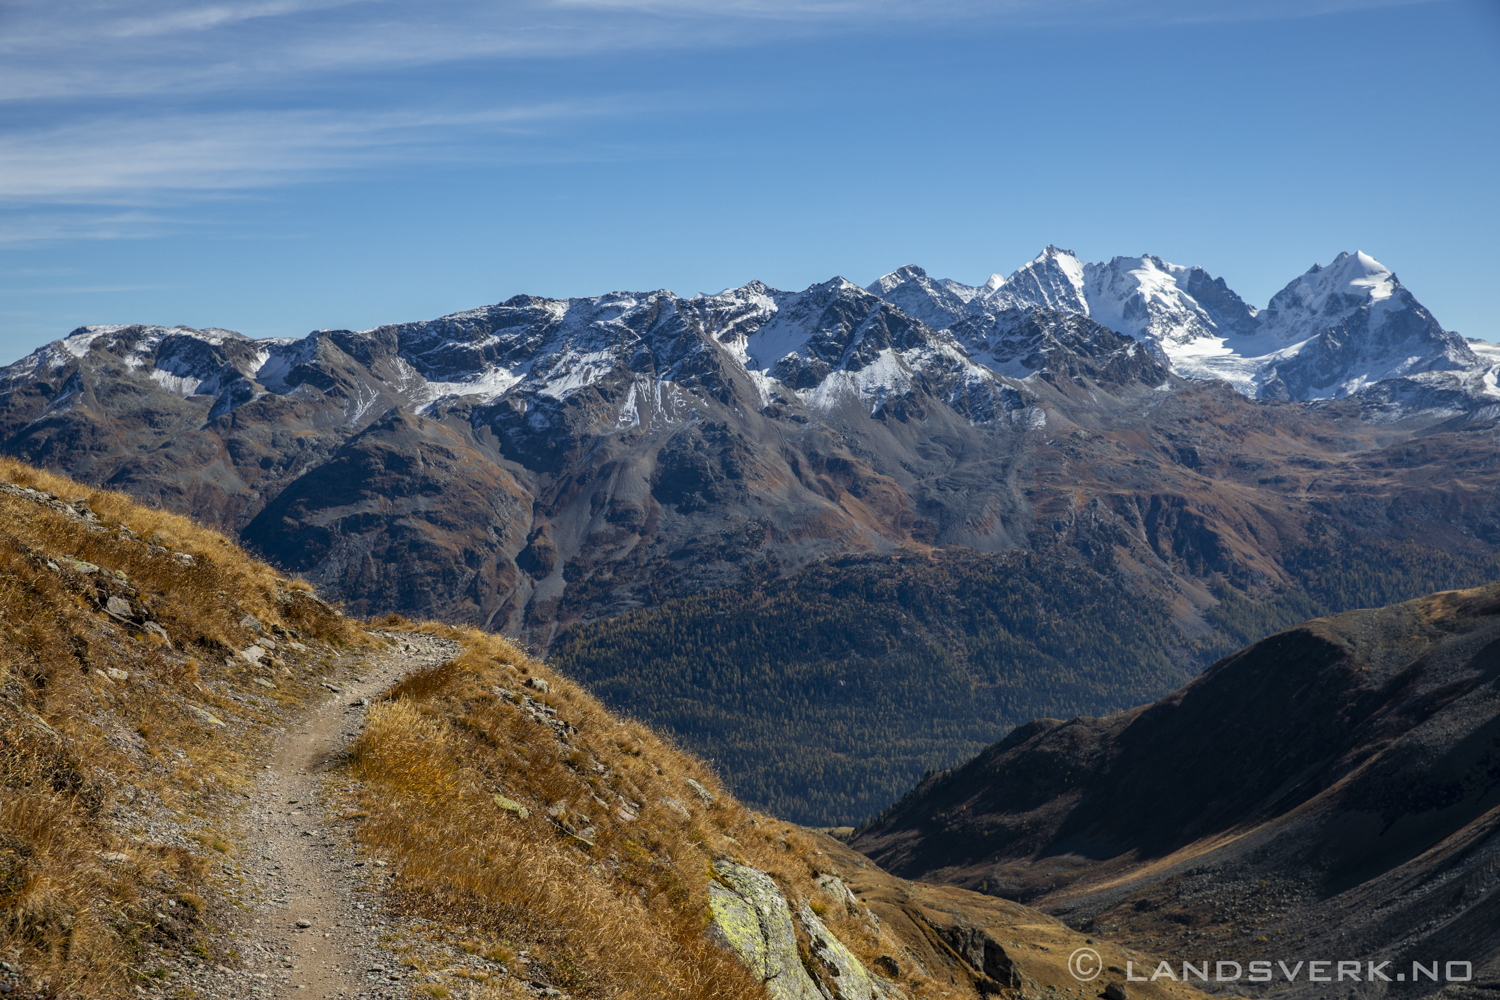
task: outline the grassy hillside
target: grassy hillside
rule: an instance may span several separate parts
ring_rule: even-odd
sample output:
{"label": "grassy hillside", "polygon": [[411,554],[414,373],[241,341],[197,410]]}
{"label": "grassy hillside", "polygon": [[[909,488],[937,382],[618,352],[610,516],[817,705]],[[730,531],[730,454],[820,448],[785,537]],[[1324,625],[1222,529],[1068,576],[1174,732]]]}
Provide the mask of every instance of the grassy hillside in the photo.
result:
{"label": "grassy hillside", "polygon": [[[149,942],[163,938],[200,948],[207,856],[227,846],[203,819],[242,788],[255,734],[224,723],[238,716],[263,722],[307,697],[320,673],[342,649],[370,642],[364,633],[301,587],[247,557],[224,538],[181,517],[143,508],[117,494],[94,490],[0,458],[0,951],[58,996],[123,994]],[[263,633],[303,647],[260,668],[230,655]],[[190,836],[140,836],[146,817],[154,813],[179,819]],[[276,670],[275,689],[254,683]]]}
{"label": "grassy hillside", "polygon": [[760,579],[562,633],[551,648],[550,663],[585,682],[611,707],[671,731],[697,752],[713,758],[739,794],[774,813],[805,823],[831,825],[854,822],[892,802],[927,769],[949,766],[975,753],[1007,728],[1038,716],[1107,712],[1147,701],[1185,682],[1191,673],[1168,652],[1182,643],[1163,603],[1126,592],[1094,571],[1023,552],[989,557],[965,550],[943,550],[928,556],[848,557],[817,564],[785,579]]}
{"label": "grassy hillside", "polygon": [[[751,998],[763,993],[741,964],[703,934],[714,860],[726,856],[770,873],[791,893],[819,897],[812,880],[832,867],[802,830],[747,810],[721,785],[712,770],[639,724],[620,720],[575,683],[533,661],[503,639],[482,633],[423,625],[424,632],[460,639],[466,652],[437,668],[407,678],[375,707],[347,771],[360,784],[348,794],[361,815],[358,840],[402,870],[402,906],[417,914],[468,928],[470,937],[499,936],[503,955],[526,947],[551,982],[578,996]],[[869,966],[882,953],[900,954],[903,946],[855,915],[817,904],[829,926]],[[538,721],[521,706],[534,703],[555,710],[556,725]],[[928,980],[917,973],[904,986],[925,993]],[[525,685],[533,677],[548,682],[545,695]]]}

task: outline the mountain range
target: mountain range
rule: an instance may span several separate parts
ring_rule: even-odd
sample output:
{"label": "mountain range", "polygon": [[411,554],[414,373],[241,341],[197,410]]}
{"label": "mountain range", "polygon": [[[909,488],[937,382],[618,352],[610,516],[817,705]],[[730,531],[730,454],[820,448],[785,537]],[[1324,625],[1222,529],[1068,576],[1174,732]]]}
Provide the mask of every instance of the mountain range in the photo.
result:
{"label": "mountain range", "polygon": [[[961,684],[973,651],[952,661],[952,689],[985,692],[933,710],[973,716],[937,744],[914,744],[899,773],[869,784],[875,798],[973,752],[1030,708],[1100,715],[1165,694],[1222,652],[1308,617],[1493,579],[1500,545],[1497,348],[1447,332],[1389,271],[1364,254],[1344,255],[1295,279],[1262,310],[1246,305],[1221,279],[1148,256],[1089,265],[1052,246],[1008,277],[972,287],[904,267],[863,288],[839,278],[790,293],[758,283],[688,299],[663,291],[556,300],[526,296],[428,321],[259,341],[226,330],[147,326],[86,326],[0,371],[0,451],[206,520],[365,615],[391,612],[479,625],[567,655],[594,679],[626,669],[598,638],[622,615],[645,615],[646,645],[700,647],[719,616],[678,611],[701,596],[720,611],[741,587],[772,588],[751,599],[794,616],[805,586],[830,595],[858,589],[879,610],[888,599],[869,576],[888,557],[936,609],[963,595],[944,588],[1030,573],[1020,592],[1046,593],[1061,579],[1137,608],[1152,662],[1119,663],[1120,675],[1085,680],[1067,706],[1046,691],[990,701],[1015,685],[1003,672]],[[790,814],[803,821],[850,821],[882,803],[837,798],[866,779],[846,762],[878,758],[862,737],[850,743],[814,715],[799,746],[780,746],[774,788],[811,756],[827,760],[828,784],[801,794]],[[1071,655],[1039,646],[1034,621],[1056,618],[1045,602],[1007,604],[1007,633],[1043,663]],[[914,658],[920,641],[962,633],[933,618],[877,631]],[[660,658],[647,682],[692,695],[692,671]],[[669,723],[690,747],[739,768],[685,715]],[[752,710],[731,700],[712,706],[721,729]],[[843,650],[807,666],[831,684]],[[792,683],[791,666],[775,658],[756,665],[781,674],[766,689]]]}
{"label": "mountain range", "polygon": [[[565,594],[605,573],[613,610],[647,603],[640,586],[666,565],[694,577],[688,588],[734,579],[746,552],[794,566],[825,554],[915,544],[960,544],[987,551],[1029,547],[1037,527],[1036,475],[1042,455],[1085,428],[1147,423],[1163,409],[1221,407],[1262,427],[1297,418],[1315,437],[1357,437],[1366,449],[1443,420],[1493,417],[1500,349],[1445,331],[1389,271],[1364,254],[1345,254],[1291,282],[1263,311],[1247,306],[1222,280],[1148,256],[1087,265],[1053,246],[1009,277],[970,287],[907,266],[862,289],[839,278],[793,294],[757,284],[688,300],[664,291],[563,300],[525,297],[431,321],[256,341],[222,329],[86,326],[0,371],[0,441],[7,452],[206,516],[363,609],[437,613],[515,632],[577,616]],[[1241,399],[1349,402],[1274,413],[1215,393],[1211,379],[1223,379]],[[1191,440],[1141,448],[1152,460],[1212,462]]]}

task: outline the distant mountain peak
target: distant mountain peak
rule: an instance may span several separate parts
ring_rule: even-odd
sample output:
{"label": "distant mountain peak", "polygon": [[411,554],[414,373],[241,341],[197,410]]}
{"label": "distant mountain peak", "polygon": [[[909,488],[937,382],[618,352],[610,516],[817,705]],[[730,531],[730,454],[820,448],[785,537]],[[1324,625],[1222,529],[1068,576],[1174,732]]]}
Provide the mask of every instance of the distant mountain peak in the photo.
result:
{"label": "distant mountain peak", "polygon": [[1311,400],[1366,394],[1387,417],[1439,409],[1454,413],[1500,395],[1494,387],[1500,368],[1492,354],[1474,352],[1463,339],[1443,329],[1384,265],[1364,251],[1342,252],[1326,265],[1316,264],[1277,293],[1265,309],[1254,308],[1201,266],[1182,267],[1151,253],[1087,264],[1070,251],[1051,244],[1006,278],[996,273],[978,288],[934,277],[912,264],[882,277],[868,289],[931,327],[949,328],[975,357],[991,357],[995,340],[1013,339],[1002,331],[1016,329],[1016,316],[1035,310],[1086,316],[1106,328],[1137,339],[1180,377],[1223,380],[1247,396]]}

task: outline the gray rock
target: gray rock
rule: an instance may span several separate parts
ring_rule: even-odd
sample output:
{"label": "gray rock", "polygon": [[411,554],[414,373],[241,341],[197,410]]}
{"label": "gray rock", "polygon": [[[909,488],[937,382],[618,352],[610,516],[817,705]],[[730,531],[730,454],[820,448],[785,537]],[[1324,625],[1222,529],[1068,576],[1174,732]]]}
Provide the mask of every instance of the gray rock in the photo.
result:
{"label": "gray rock", "polygon": [[224,721],[209,711],[198,706],[188,705],[189,710],[203,722],[210,725],[222,727],[226,725]]}
{"label": "gray rock", "polygon": [[550,684],[545,680],[538,677],[530,677],[525,682],[525,686],[541,693],[550,693]]}
{"label": "gray rock", "polygon": [[163,640],[169,649],[173,648],[170,638],[164,627],[158,623],[153,621],[146,621],[142,627],[145,632],[155,636]]}
{"label": "gray rock", "polygon": [[809,939],[809,948],[814,959],[827,974],[819,977],[835,1000],[875,1000],[879,997],[872,977],[858,960],[826,926],[805,901],[799,908],[798,918]]}
{"label": "gray rock", "polygon": [[239,623],[240,627],[244,628],[254,633],[260,633],[263,629],[261,622],[252,615],[247,613],[240,619]]}
{"label": "gray rock", "polygon": [[974,969],[982,972],[994,985],[995,989],[1019,989],[1023,984],[1020,970],[1002,945],[985,930],[962,922],[945,926],[927,918],[928,925]]}
{"label": "gray rock", "polygon": [[1111,982],[1104,988],[1103,995],[1106,1000],[1128,1000],[1128,995],[1126,990],[1119,982]]}
{"label": "gray rock", "polygon": [[105,609],[109,614],[118,618],[127,619],[131,618],[133,614],[132,607],[128,601],[118,596],[112,596],[107,599]]}
{"label": "gray rock", "polygon": [[712,805],[715,800],[715,796],[710,792],[700,783],[692,778],[688,777],[683,780],[699,797],[703,801],[705,805]]}
{"label": "gray rock", "polygon": [[816,877],[816,884],[838,905],[856,913],[861,909],[858,899],[838,876],[826,874]]}
{"label": "gray rock", "polygon": [[707,932],[714,940],[736,953],[755,976],[763,982],[770,1000],[823,1000],[823,995],[801,964],[791,914],[785,898],[770,875],[750,867],[720,860],[714,868],[721,881],[711,882],[709,888],[710,922]]}

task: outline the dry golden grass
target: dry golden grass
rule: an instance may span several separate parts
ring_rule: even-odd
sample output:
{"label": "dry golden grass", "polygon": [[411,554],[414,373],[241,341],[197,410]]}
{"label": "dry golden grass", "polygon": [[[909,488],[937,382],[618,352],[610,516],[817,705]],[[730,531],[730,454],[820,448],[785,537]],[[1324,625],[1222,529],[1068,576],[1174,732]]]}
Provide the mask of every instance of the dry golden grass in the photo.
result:
{"label": "dry golden grass", "polygon": [[[129,500],[0,458],[0,480],[53,494],[65,504],[82,497],[98,522],[73,517],[47,498],[0,489],[0,952],[19,959],[35,985],[58,995],[92,998],[127,994],[146,940],[164,933],[155,915],[171,900],[184,927],[205,918],[205,858],[236,850],[212,819],[249,781],[246,762],[263,750],[268,733],[255,725],[247,705],[265,703],[264,722],[304,701],[337,648],[370,644],[363,624],[346,619],[218,534],[181,517],[138,506]],[[399,871],[398,908],[429,917],[478,953],[518,969],[522,952],[548,979],[582,997],[756,999],[765,993],[739,961],[705,937],[712,863],[725,856],[772,873],[792,902],[814,901],[843,942],[864,959],[901,948],[826,900],[811,880],[830,866],[797,829],[751,812],[730,796],[710,769],[644,726],[613,716],[588,694],[497,636],[390,618],[380,623],[455,638],[465,651],[452,662],[406,679],[375,706],[347,767],[363,791],[347,816],[367,846],[389,858]],[[256,667],[232,655],[256,637],[241,621],[246,614],[312,647],[294,666]],[[127,802],[137,815],[169,812],[197,842],[194,850],[152,845],[112,817]],[[453,970],[451,981],[430,985],[431,996],[529,996],[520,977]],[[108,596],[121,596],[167,629],[172,645],[104,612]],[[524,694],[555,709],[562,726],[534,720],[520,705]],[[227,728],[205,721],[204,711],[242,720]],[[532,676],[551,685],[546,694],[522,686]],[[930,984],[907,980],[902,987],[920,997]],[[714,796],[710,805],[687,781],[690,777]],[[69,559],[96,565],[102,572],[82,572]],[[124,683],[105,677],[111,669],[129,673]],[[525,805],[524,819],[501,802]],[[416,943],[408,960],[425,961]]]}
{"label": "dry golden grass", "polygon": [[[56,500],[0,490],[0,952],[21,963],[34,984],[62,995],[87,997],[123,994],[141,939],[160,932],[151,915],[169,898],[191,913],[204,866],[181,848],[149,846],[108,821],[111,809],[136,799],[175,816],[204,815],[245,779],[243,766],[255,737],[250,731],[213,725],[201,714],[246,710],[224,696],[265,672],[242,660],[230,666],[225,660],[255,637],[241,622],[246,614],[322,648],[369,643],[362,630],[213,531],[182,517],[141,507],[120,494],[91,488],[0,458],[0,481],[55,494]],[[109,617],[104,603],[117,595],[166,629],[172,646],[133,623]],[[290,703],[306,695],[311,679],[283,669],[275,695]],[[93,523],[57,507],[81,498],[98,517]],[[232,846],[210,830],[198,834],[207,850],[228,851]],[[110,679],[110,671],[125,671],[127,681]]]}
{"label": "dry golden grass", "polygon": [[[421,630],[460,640],[465,651],[455,660],[405,680],[374,707],[352,757],[351,772],[365,787],[360,840],[398,867],[402,908],[483,934],[506,950],[526,949],[554,982],[580,997],[661,998],[751,998],[765,994],[740,963],[705,937],[713,862],[725,856],[772,873],[794,906],[801,897],[817,903],[840,938],[868,964],[877,954],[899,950],[862,919],[831,906],[812,880],[831,867],[799,830],[753,813],[735,800],[707,767],[644,726],[614,717],[586,692],[494,635],[425,624]],[[549,705],[573,731],[538,722],[499,689]],[[531,676],[549,683],[545,695],[523,686]],[[688,783],[691,777],[715,797],[708,805]],[[919,996],[929,984],[920,981],[903,984]],[[503,805],[501,799],[527,808],[525,818]]]}

